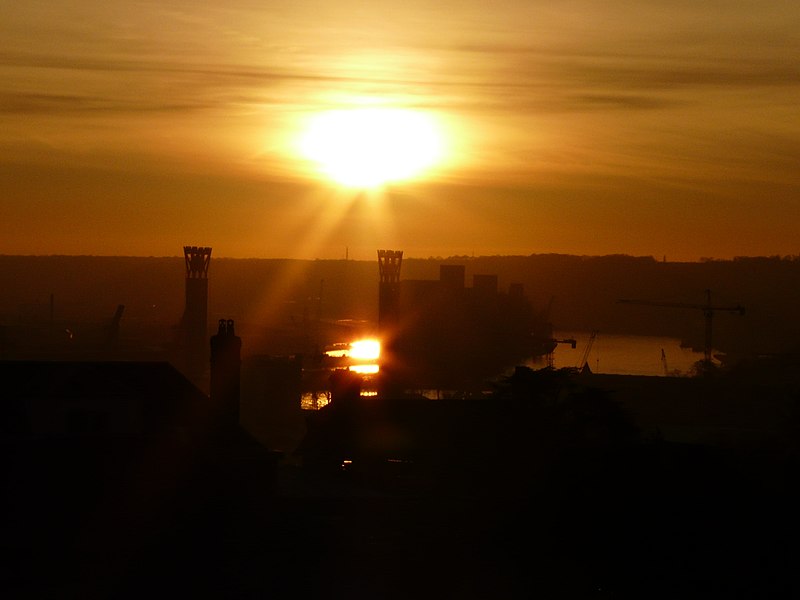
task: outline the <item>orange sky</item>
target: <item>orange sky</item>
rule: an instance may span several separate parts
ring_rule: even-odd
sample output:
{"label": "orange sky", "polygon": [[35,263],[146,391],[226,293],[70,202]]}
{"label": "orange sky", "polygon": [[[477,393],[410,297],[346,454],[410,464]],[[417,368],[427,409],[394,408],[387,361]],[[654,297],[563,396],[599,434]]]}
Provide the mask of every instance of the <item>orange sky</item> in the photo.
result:
{"label": "orange sky", "polygon": [[[483,1],[261,2],[234,0],[226,2],[77,0],[4,2],[0,36],[0,254],[179,255],[184,244],[212,245],[217,256],[336,258],[373,259],[378,247],[404,249],[408,256],[547,253],[665,255],[672,260],[800,253],[800,4],[788,1],[564,1]],[[395,107],[421,109],[436,115],[452,137],[449,162],[423,179],[368,194],[342,189],[319,177],[290,150],[301,122],[318,111],[344,107],[364,99]]]}

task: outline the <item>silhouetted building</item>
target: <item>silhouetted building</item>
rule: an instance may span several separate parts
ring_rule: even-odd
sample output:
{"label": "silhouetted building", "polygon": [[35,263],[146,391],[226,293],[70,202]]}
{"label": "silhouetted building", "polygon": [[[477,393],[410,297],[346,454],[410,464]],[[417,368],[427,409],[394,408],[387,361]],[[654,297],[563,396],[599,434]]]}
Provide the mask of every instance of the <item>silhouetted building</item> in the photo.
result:
{"label": "silhouetted building", "polygon": [[210,340],[211,351],[210,366],[210,397],[213,411],[221,418],[239,424],[240,406],[241,354],[241,338],[234,333],[234,320],[219,320],[218,332]]}
{"label": "silhouetted building", "polygon": [[191,427],[196,417],[208,405],[208,398],[167,362],[86,362],[64,361],[1,361],[0,378],[3,382],[3,401],[0,405],[0,430],[3,434],[40,439],[47,436],[58,436],[66,439],[88,435],[94,437],[143,437],[160,432],[175,431]]}
{"label": "silhouetted building", "polygon": [[481,274],[475,274],[473,277],[473,293],[482,299],[490,300],[495,298],[498,293],[498,280],[497,275]]}
{"label": "silhouetted building", "polygon": [[358,374],[346,369],[335,369],[330,376],[331,401],[338,404],[357,401],[360,397],[361,390],[363,383],[363,378]]}
{"label": "silhouetted building", "polygon": [[397,283],[398,290],[392,304],[393,333],[391,354],[383,356],[381,370],[388,364],[395,378],[407,388],[433,387],[448,388],[480,385],[489,377],[501,374],[503,370],[535,354],[531,338],[535,320],[532,309],[519,284],[511,288],[508,294],[500,292],[497,274],[475,274],[472,288],[465,288],[465,265],[440,265],[440,280],[404,280]]}
{"label": "silhouetted building", "polygon": [[379,276],[378,323],[383,363],[381,370],[381,385],[385,391],[393,390],[397,380],[396,373],[396,345],[399,332],[400,274],[403,255],[403,251],[383,250],[378,250]]}
{"label": "silhouetted building", "polygon": [[184,358],[184,370],[191,380],[199,385],[202,381],[206,372],[207,362],[208,277],[212,247],[184,246],[184,252],[186,273],[185,288],[185,307],[181,325]]}
{"label": "silhouetted building", "polygon": [[442,285],[453,291],[463,290],[465,286],[465,269],[464,265],[440,265],[440,280]]}
{"label": "silhouetted building", "polygon": [[380,281],[379,286],[379,312],[378,316],[379,326],[382,332],[397,325],[400,285],[400,274],[402,262],[403,251],[378,250],[379,274]]}
{"label": "silhouetted building", "polygon": [[[156,590],[161,564],[195,564],[224,545],[221,532],[251,526],[236,519],[254,506],[261,509],[270,498],[279,454],[264,448],[238,426],[217,419],[207,396],[167,362],[0,361],[0,377],[3,383],[0,422],[3,474],[0,522],[5,552],[19,558],[14,567],[30,585],[51,578],[50,585],[64,589],[66,576],[70,597],[105,597],[112,591],[96,587],[104,579],[118,589],[120,573],[126,573],[126,588],[138,580],[143,589]],[[43,590],[32,597],[49,595]]]}

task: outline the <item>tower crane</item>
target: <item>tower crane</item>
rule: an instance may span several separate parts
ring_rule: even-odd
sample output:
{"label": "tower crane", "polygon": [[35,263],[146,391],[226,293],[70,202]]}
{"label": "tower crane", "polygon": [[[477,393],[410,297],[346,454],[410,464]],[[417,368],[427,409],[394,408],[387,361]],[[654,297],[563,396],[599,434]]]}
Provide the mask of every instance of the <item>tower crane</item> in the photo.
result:
{"label": "tower crane", "polygon": [[573,350],[576,348],[577,342],[574,338],[560,339],[551,338],[547,340],[553,344],[553,349],[547,355],[547,365],[550,369],[554,367],[554,351],[558,344],[569,344]]}
{"label": "tower crane", "polygon": [[746,310],[742,305],[724,306],[713,306],[711,300],[711,290],[705,289],[707,303],[703,304],[653,301],[645,300],[619,299],[617,303],[633,304],[653,306],[698,309],[702,311],[705,319],[704,361],[707,365],[711,362],[712,344],[712,324],[714,312],[719,311],[734,312],[744,316]]}
{"label": "tower crane", "polygon": [[594,342],[597,336],[598,332],[597,330],[592,331],[586,347],[583,354],[581,361],[578,366],[579,372],[584,372],[587,370],[591,371],[588,366],[588,358]]}

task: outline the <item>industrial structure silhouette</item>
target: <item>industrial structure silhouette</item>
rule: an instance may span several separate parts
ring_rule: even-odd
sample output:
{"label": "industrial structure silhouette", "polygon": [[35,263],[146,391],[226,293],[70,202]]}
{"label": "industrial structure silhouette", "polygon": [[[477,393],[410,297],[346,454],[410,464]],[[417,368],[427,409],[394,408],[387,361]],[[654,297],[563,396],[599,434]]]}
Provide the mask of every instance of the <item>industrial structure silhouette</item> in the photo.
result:
{"label": "industrial structure silhouette", "polygon": [[[513,362],[539,340],[527,334],[539,326],[522,284],[511,281],[503,292],[496,274],[474,273],[468,288],[464,264],[440,264],[438,279],[401,279],[402,251],[378,251],[377,320],[385,349],[377,395],[364,396],[359,374],[333,366],[329,371],[331,403],[317,411],[299,409],[307,356],[245,353],[247,326],[232,318],[219,319],[214,335],[208,335],[210,247],[185,246],[185,303],[178,344],[158,360],[111,360],[55,354],[0,360],[3,389],[0,423],[4,473],[2,547],[13,569],[2,574],[3,587],[23,595],[73,597],[139,597],[144,593],[215,592],[235,597],[294,593],[366,596],[447,595],[456,584],[462,597],[528,597],[535,593],[590,597],[601,587],[616,593],[670,597],[701,592],[708,597],[763,591],[789,598],[799,590],[792,572],[780,566],[794,558],[791,547],[797,532],[789,522],[800,496],[799,385],[789,359],[749,362],[708,377],[636,377],[591,373],[585,356],[576,369],[533,368]],[[123,357],[122,315],[126,305],[120,304],[95,345]],[[434,400],[417,390],[429,381],[455,392]],[[712,305],[709,298],[702,312],[739,308]],[[488,378],[489,388],[470,387]]]}

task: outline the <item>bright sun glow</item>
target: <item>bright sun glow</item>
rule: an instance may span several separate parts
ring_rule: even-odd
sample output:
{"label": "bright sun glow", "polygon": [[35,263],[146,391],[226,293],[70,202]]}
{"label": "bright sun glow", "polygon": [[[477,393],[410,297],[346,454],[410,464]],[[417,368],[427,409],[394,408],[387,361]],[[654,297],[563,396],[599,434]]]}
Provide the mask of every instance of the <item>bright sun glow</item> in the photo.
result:
{"label": "bright sun glow", "polygon": [[377,360],[380,355],[380,343],[376,340],[367,339],[352,342],[350,346],[350,357],[359,360]]}
{"label": "bright sun glow", "polygon": [[444,142],[442,133],[435,119],[427,113],[405,109],[376,108],[372,107],[323,112],[311,119],[305,132],[300,141],[300,150],[303,156],[315,162],[322,173],[339,183],[348,187],[369,188],[416,177],[442,160],[444,152]]}
{"label": "bright sun glow", "polygon": [[364,375],[374,374],[379,372],[379,365],[375,364],[368,365],[353,365],[349,367],[349,370],[356,373]]}

